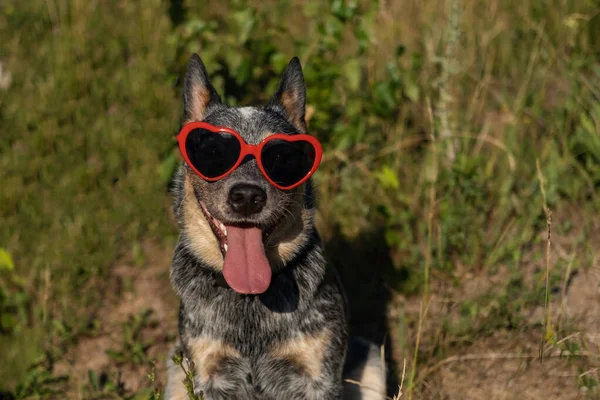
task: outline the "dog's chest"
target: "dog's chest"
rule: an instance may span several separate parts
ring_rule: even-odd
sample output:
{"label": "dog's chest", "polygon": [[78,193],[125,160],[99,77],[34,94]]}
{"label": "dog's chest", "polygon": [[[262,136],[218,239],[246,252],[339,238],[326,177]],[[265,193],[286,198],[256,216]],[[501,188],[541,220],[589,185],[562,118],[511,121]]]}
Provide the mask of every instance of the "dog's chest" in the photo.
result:
{"label": "dog's chest", "polygon": [[218,338],[245,353],[259,353],[274,342],[286,339],[301,327],[311,323],[308,311],[297,307],[294,311],[282,312],[274,311],[258,299],[232,299],[227,296],[222,297],[205,301],[189,310],[184,310],[183,321],[183,333],[188,337],[198,337],[202,336]]}
{"label": "dog's chest", "polygon": [[[273,289],[261,296],[240,296],[224,288],[206,285],[192,295],[183,296],[180,318],[180,331],[182,344],[186,357],[192,361],[197,374],[197,385],[209,399],[250,399],[297,398],[301,392],[302,398],[329,399],[322,391],[336,390],[341,378],[341,369],[346,343],[346,332],[343,297],[338,286],[333,282],[328,281],[318,286],[318,291],[307,290],[306,279],[293,279],[282,275],[275,279]],[[303,396],[308,392],[314,391],[313,395]]]}
{"label": "dog's chest", "polygon": [[[319,323],[322,318],[313,319],[299,312],[283,313],[266,312],[249,304],[238,304],[238,310],[231,310],[227,316],[222,313],[205,310],[207,319],[201,322],[194,330],[190,328],[182,333],[187,356],[194,363],[199,386],[207,393],[221,393],[223,398],[233,398],[225,394],[232,390],[236,393],[245,392],[249,395],[238,398],[261,399],[270,391],[275,391],[265,398],[280,398],[282,388],[274,387],[272,382],[314,382],[321,381],[322,377],[331,367],[324,359],[341,334],[335,325]],[[310,314],[319,314],[313,310]]]}

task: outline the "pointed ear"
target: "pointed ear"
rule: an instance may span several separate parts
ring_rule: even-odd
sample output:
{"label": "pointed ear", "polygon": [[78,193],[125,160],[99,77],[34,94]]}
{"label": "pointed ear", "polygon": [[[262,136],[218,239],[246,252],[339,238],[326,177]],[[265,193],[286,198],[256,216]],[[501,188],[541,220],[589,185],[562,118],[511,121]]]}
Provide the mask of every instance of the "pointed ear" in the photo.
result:
{"label": "pointed ear", "polygon": [[282,112],[289,122],[301,133],[305,133],[307,129],[305,118],[306,87],[299,58],[294,57],[289,63],[284,72],[278,90],[269,103],[269,106],[275,108],[277,111]]}
{"label": "pointed ear", "polygon": [[184,107],[185,119],[188,121],[199,121],[203,120],[209,107],[221,103],[220,97],[210,82],[208,76],[206,69],[201,59],[197,54],[193,54],[188,64],[185,79],[183,92],[184,102]]}

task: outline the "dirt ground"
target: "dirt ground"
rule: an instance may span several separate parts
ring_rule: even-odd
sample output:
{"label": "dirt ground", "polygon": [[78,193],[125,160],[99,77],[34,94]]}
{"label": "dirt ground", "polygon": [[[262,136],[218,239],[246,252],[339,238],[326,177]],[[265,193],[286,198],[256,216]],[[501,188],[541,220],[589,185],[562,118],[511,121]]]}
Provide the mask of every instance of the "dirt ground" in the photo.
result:
{"label": "dirt ground", "polygon": [[[493,400],[516,399],[535,400],[539,399],[554,400],[588,398],[600,398],[596,387],[592,393],[585,387],[580,387],[579,382],[586,374],[597,378],[600,355],[600,263],[596,263],[588,269],[578,271],[565,287],[564,298],[557,293],[550,305],[553,324],[560,323],[569,327],[569,337],[557,338],[554,345],[545,345],[543,361],[539,359],[540,341],[546,316],[544,308],[539,306],[524,311],[522,317],[527,319],[530,325],[538,325],[539,329],[523,332],[508,330],[500,330],[487,337],[467,338],[464,344],[456,346],[453,353],[419,369],[417,376],[421,376],[423,385],[420,398],[456,400],[466,399],[481,400]],[[492,276],[485,274],[461,279],[462,285],[444,294],[443,298],[433,295],[422,330],[432,332],[438,329],[436,316],[457,314],[457,307],[452,308],[447,304],[458,304],[492,290],[506,278],[506,272],[502,270]],[[405,299],[399,295],[399,305],[405,313],[419,314],[420,299]],[[577,354],[562,350],[561,342],[577,343]],[[429,343],[422,341],[421,346],[426,351]],[[394,359],[398,359],[404,355],[396,353]]]}
{"label": "dirt ground", "polygon": [[129,258],[125,259],[113,269],[113,287],[116,293],[106,293],[105,304],[99,317],[100,323],[98,334],[93,337],[80,340],[77,345],[55,369],[58,374],[68,373],[75,382],[82,384],[88,382],[88,371],[93,370],[100,376],[112,377],[116,376],[127,392],[135,392],[141,389],[151,387],[151,383],[147,375],[152,371],[148,364],[135,365],[127,362],[119,364],[110,358],[106,351],[122,348],[123,342],[123,327],[133,316],[138,315],[147,310],[151,310],[148,326],[144,327],[140,337],[144,343],[151,343],[147,350],[148,358],[155,361],[157,381],[161,387],[165,379],[165,363],[168,352],[175,340],[177,332],[177,320],[178,300],[170,284],[169,277],[172,249],[148,243],[143,246],[145,260],[143,267],[138,266]]}
{"label": "dirt ground", "polygon": [[[433,396],[424,398],[457,399],[482,399],[493,400],[516,399],[535,400],[539,399],[552,400],[588,398],[598,398],[598,393],[589,393],[584,389],[579,389],[578,380],[585,374],[593,374],[597,376],[598,370],[589,359],[570,358],[565,352],[561,358],[560,352],[550,350],[542,363],[537,357],[539,349],[539,336],[500,332],[492,337],[478,340],[470,344],[458,355],[458,359],[440,367],[437,376],[439,380],[433,378],[427,388]],[[564,306],[567,317],[573,325],[574,334],[584,346],[581,353],[588,353],[597,360],[600,347],[600,265],[596,266],[575,276],[569,286]],[[533,310],[530,318],[543,318],[543,310]]]}
{"label": "dirt ground", "polygon": [[[455,353],[427,366],[420,366],[416,378],[423,377],[422,386],[416,398],[459,400],[545,399],[543,400],[590,398],[597,396],[579,389],[578,378],[583,374],[597,374],[597,369],[590,368],[588,362],[564,356],[551,349],[541,364],[537,357],[540,337],[531,333],[500,331],[490,337],[476,338],[467,342]],[[129,393],[152,386],[147,376],[149,369],[147,364],[115,363],[107,354],[107,350],[118,349],[123,343],[123,325],[147,309],[151,309],[151,322],[142,332],[143,341],[151,344],[147,350],[149,358],[156,360],[157,383],[161,386],[165,381],[164,366],[168,350],[176,338],[178,301],[168,279],[172,248],[145,243],[144,248],[144,267],[136,266],[132,259],[125,259],[112,270],[118,293],[107,293],[105,311],[99,316],[100,324],[97,336],[81,339],[77,345],[56,368],[56,373],[69,373],[76,383],[85,384],[88,380],[88,370],[93,370],[99,375],[116,376]],[[568,287],[565,302],[555,304],[557,311],[563,309],[575,329],[575,335],[597,354],[600,347],[600,264],[574,275]],[[493,276],[469,276],[468,282],[453,294],[459,301],[484,292],[503,280],[503,273],[498,273]],[[421,297],[405,298],[397,293],[389,309],[389,317],[393,320],[401,308],[406,315],[418,315]],[[433,296],[422,330],[436,329],[436,314],[450,312],[439,297]],[[401,366],[406,355],[396,348],[393,355],[396,364]],[[531,310],[529,318],[543,318],[543,310]],[[392,329],[392,344],[399,333]],[[428,343],[421,343],[425,349]]]}

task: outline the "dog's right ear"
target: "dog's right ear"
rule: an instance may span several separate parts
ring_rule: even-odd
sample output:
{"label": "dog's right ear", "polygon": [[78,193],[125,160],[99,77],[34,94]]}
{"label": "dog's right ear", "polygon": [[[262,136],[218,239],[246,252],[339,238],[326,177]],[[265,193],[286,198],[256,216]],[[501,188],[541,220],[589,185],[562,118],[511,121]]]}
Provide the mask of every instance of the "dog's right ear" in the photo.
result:
{"label": "dog's right ear", "polygon": [[207,113],[207,111],[210,107],[221,103],[221,98],[210,82],[206,69],[201,59],[197,54],[193,54],[188,64],[185,79],[183,92],[184,102],[184,107],[185,119],[188,121],[199,121],[203,120]]}

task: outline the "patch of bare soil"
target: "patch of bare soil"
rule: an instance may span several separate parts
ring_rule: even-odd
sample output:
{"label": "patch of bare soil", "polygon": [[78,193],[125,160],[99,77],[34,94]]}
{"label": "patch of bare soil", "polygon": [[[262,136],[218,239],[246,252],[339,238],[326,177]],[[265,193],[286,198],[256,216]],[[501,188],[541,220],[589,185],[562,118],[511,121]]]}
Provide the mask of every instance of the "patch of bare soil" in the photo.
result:
{"label": "patch of bare soil", "polygon": [[547,358],[541,362],[535,357],[537,349],[531,339],[521,343],[504,342],[500,337],[484,340],[479,340],[471,346],[467,348],[457,361],[441,367],[438,375],[438,387],[431,382],[428,391],[432,393],[440,392],[440,398],[449,399],[470,399],[503,400],[520,399],[524,400],[557,399],[575,399],[581,396],[577,383],[577,367],[571,360],[556,358]]}
{"label": "patch of bare soil", "polygon": [[[598,380],[600,361],[600,257],[593,255],[561,284],[561,288],[554,288],[550,303],[551,319],[555,333],[559,323],[561,329],[554,345],[546,344],[543,363],[538,358],[546,315],[544,307],[539,306],[524,310],[520,316],[527,322],[527,332],[503,329],[487,336],[440,338],[440,320],[456,321],[459,317],[460,305],[469,300],[475,301],[479,296],[495,293],[503,287],[511,273],[502,265],[493,276],[484,271],[479,274],[467,271],[456,273],[460,284],[455,286],[434,278],[432,282],[432,296],[421,329],[420,355],[429,360],[417,370],[417,382],[421,384],[417,398],[457,400],[493,400],[497,399],[554,400],[588,398],[600,398],[598,387],[581,384],[586,377]],[[401,312],[405,321],[410,321],[404,329],[409,332],[392,332],[393,336],[408,337],[404,355],[398,350],[393,356],[399,366],[403,357],[411,358],[417,327],[421,298],[396,297],[397,305],[390,310],[390,317],[397,322]],[[551,249],[550,268],[560,268],[563,277],[573,254],[581,254],[581,246],[570,238],[557,237]],[[534,273],[545,268],[545,257],[533,257],[534,253],[545,254],[545,239],[532,251],[525,267],[525,287],[534,285]],[[453,341],[443,356],[434,356],[434,346],[445,340]],[[596,232],[600,238],[600,225]]]}
{"label": "patch of bare soil", "polygon": [[[102,379],[109,379],[122,385],[127,392],[135,392],[143,388],[152,387],[147,375],[151,370],[150,361],[155,361],[158,384],[162,386],[165,376],[166,356],[176,337],[178,301],[170,283],[169,277],[172,249],[147,242],[143,247],[143,262],[138,265],[129,257],[121,261],[113,268],[102,308],[96,319],[98,327],[93,336],[80,339],[55,368],[56,373],[69,375],[74,388],[78,388],[89,381],[88,371],[93,371]],[[136,316],[139,320],[143,314],[147,315],[134,342],[144,344],[145,360],[135,362],[128,352],[123,350],[126,342],[125,325],[132,329]],[[123,353],[123,360],[116,360],[108,355],[110,351]]]}
{"label": "patch of bare soil", "polygon": [[[577,344],[577,350],[582,356],[575,356],[568,351],[561,352],[558,346],[547,349],[546,355],[541,363],[538,357],[542,330],[526,334],[517,334],[513,332],[501,331],[489,338],[478,338],[467,346],[462,346],[459,351],[430,368],[438,371],[430,376],[425,387],[424,398],[490,400],[500,399],[553,400],[588,398],[599,398],[597,390],[591,392],[585,387],[580,387],[578,381],[586,375],[597,378],[600,355],[600,306],[600,274],[590,270],[576,276],[569,288],[566,300],[566,317],[572,334],[565,338],[557,338]],[[535,312],[531,315],[541,314]]]}
{"label": "patch of bare soil", "polygon": [[574,324],[581,330],[580,334],[584,336],[590,346],[600,350],[600,263],[586,271],[578,273],[572,280],[569,286],[567,300],[565,306],[567,315],[572,319]]}

